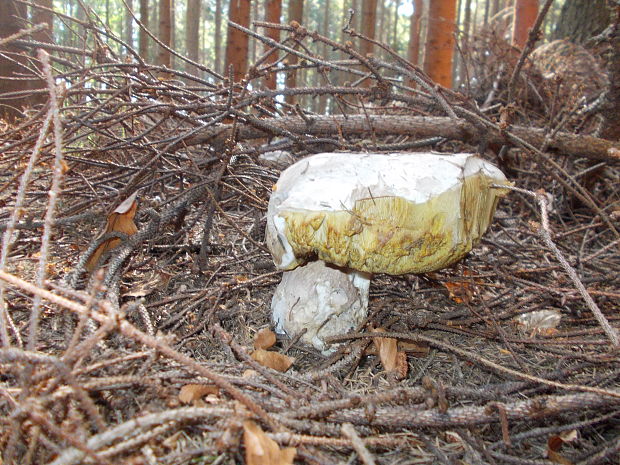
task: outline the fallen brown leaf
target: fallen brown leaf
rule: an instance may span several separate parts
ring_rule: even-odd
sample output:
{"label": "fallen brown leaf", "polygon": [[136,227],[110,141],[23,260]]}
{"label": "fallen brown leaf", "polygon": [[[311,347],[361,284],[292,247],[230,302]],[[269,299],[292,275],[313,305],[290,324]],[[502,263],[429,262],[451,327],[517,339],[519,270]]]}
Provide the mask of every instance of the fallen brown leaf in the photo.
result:
{"label": "fallen brown leaf", "polygon": [[[133,220],[137,210],[137,200],[136,202],[137,191],[120,204],[108,217],[105,230],[102,234],[114,232],[120,232],[128,235],[132,235],[136,233],[138,229]],[[121,240],[117,238],[107,240],[100,244],[88,260],[86,264],[86,268],[90,273],[94,270],[98,263],[101,256],[108,251],[116,247],[120,244]]]}
{"label": "fallen brown leaf", "polygon": [[179,400],[183,403],[187,404],[200,399],[205,396],[210,394],[219,395],[219,389],[214,385],[192,384],[187,384],[182,387],[179,393]]}
{"label": "fallen brown leaf", "polygon": [[572,442],[576,440],[578,435],[576,430],[570,430],[557,435],[553,435],[548,438],[547,445],[547,457],[550,461],[564,465],[572,465],[575,463],[560,454],[560,451],[564,443]]}
{"label": "fallen brown leaf", "polygon": [[244,430],[244,440],[246,455],[246,465],[292,465],[296,453],[296,449],[292,447],[281,449],[276,442],[269,438],[257,424],[250,420],[246,420],[243,424]]}
{"label": "fallen brown leaf", "polygon": [[[393,338],[385,338],[379,337],[373,339],[373,342],[376,347],[382,364],[386,372],[390,372],[395,373],[400,380],[406,376],[408,368],[406,353],[398,351],[398,340]],[[385,332],[384,328],[378,328],[373,330],[373,332]]]}
{"label": "fallen brown leaf", "polygon": [[263,349],[256,349],[251,355],[252,359],[253,359],[262,365],[276,370],[281,372],[285,372],[293,363],[295,359],[291,357],[275,352],[270,352]]}
{"label": "fallen brown leaf", "polygon": [[263,328],[256,333],[254,340],[254,349],[267,349],[273,346],[276,342],[276,336],[274,332],[267,328]]}

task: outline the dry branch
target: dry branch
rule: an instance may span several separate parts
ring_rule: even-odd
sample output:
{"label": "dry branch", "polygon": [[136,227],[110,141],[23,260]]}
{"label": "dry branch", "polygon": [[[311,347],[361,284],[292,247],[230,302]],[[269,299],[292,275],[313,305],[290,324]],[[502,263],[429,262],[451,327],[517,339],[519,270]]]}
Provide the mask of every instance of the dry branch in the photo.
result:
{"label": "dry branch", "polygon": [[[244,117],[245,123],[236,125],[236,136],[238,140],[249,140],[284,135],[283,131],[302,136],[334,136],[340,135],[367,138],[373,133],[377,136],[402,135],[418,138],[440,137],[470,143],[478,143],[484,136],[489,143],[500,145],[509,144],[508,138],[502,132],[489,130],[487,134],[480,134],[475,126],[464,120],[454,120],[450,118],[379,115],[358,115],[344,116],[335,115],[331,116],[311,116],[308,121],[297,117],[289,117],[260,119],[249,116]],[[594,137],[560,132],[550,141],[546,141],[546,135],[543,129],[520,127],[516,126],[506,130],[534,146],[541,146],[547,142],[549,149],[564,155],[616,162],[620,160],[620,143]],[[232,136],[233,124],[222,124],[202,130],[182,142],[189,145],[208,144],[220,145]]]}

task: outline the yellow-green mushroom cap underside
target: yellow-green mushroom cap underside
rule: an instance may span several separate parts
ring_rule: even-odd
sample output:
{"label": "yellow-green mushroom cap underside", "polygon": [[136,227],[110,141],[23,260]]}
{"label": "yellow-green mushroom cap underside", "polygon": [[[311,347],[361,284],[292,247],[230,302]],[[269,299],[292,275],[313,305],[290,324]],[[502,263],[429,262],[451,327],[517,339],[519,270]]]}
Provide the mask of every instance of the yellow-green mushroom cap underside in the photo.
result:
{"label": "yellow-green mushroom cap underside", "polygon": [[479,240],[491,222],[499,199],[507,191],[490,185],[510,185],[501,171],[493,165],[471,154],[396,153],[378,154],[322,153],[303,159],[282,172],[269,201],[266,234],[267,244],[279,269],[289,270],[316,258],[336,265],[372,273],[402,274],[427,272],[443,268],[463,258]]}

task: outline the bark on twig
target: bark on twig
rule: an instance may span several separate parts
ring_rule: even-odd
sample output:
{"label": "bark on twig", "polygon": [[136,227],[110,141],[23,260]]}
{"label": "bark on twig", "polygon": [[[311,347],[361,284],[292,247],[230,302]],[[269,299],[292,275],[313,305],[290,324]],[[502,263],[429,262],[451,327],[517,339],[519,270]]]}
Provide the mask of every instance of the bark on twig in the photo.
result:
{"label": "bark on twig", "polygon": [[[237,127],[237,136],[239,140],[249,140],[278,135],[285,131],[300,135],[313,136],[339,135],[363,137],[373,131],[377,135],[405,135],[418,138],[425,138],[437,136],[452,140],[475,143],[481,138],[476,127],[464,120],[455,120],[445,117],[424,117],[381,115],[360,115],[344,116],[334,115],[332,116],[314,116],[310,125],[299,117],[270,118],[257,120],[253,117],[247,117],[245,123],[239,123]],[[584,157],[595,160],[620,161],[617,154],[620,149],[620,143],[594,137],[561,132],[548,144],[549,150],[572,157]],[[222,124],[202,130],[182,142],[188,145],[194,145],[207,143],[217,145],[222,144],[231,134],[233,124]],[[511,127],[510,132],[534,146],[542,145],[546,140],[544,129],[522,127]],[[508,144],[508,139],[497,130],[485,135],[491,144]]]}

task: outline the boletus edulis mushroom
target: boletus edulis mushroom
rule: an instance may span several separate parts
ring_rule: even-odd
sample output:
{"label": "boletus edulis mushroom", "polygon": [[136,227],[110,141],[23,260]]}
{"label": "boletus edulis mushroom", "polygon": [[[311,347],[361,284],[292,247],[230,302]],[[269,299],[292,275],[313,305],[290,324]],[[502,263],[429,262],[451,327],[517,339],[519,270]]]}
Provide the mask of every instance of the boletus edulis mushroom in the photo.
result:
{"label": "boletus edulis mushroom", "polygon": [[370,279],[372,273],[400,274],[429,272],[446,267],[463,258],[476,244],[489,226],[499,199],[507,191],[490,185],[510,185],[501,171],[490,163],[472,154],[397,153],[389,154],[322,153],[302,159],[282,172],[269,201],[266,231],[267,244],[278,269],[286,270],[272,300],[272,319],[277,332],[296,337],[303,333],[299,340],[325,352],[331,350],[323,338],[345,333],[362,322],[367,314]]}

